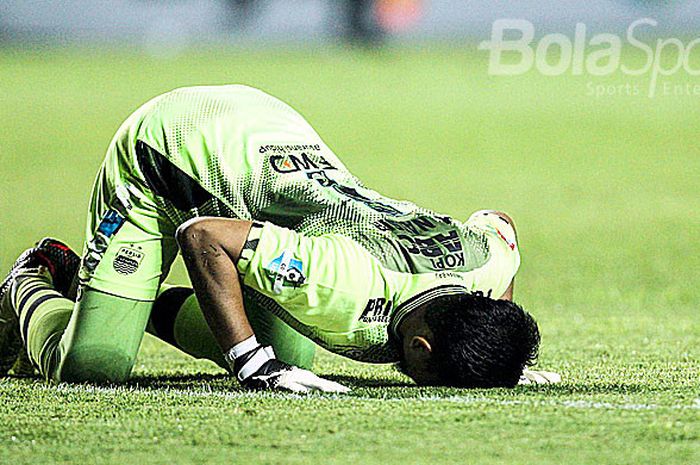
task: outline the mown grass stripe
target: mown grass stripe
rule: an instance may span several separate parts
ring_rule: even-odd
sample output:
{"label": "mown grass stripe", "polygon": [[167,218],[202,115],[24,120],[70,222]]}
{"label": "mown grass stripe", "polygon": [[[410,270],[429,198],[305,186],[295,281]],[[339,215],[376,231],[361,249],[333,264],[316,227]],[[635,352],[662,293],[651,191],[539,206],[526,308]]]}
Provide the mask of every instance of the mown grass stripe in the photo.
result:
{"label": "mown grass stripe", "polygon": [[280,393],[226,392],[210,390],[187,390],[170,388],[153,390],[130,387],[111,387],[80,385],[67,385],[63,384],[58,386],[42,385],[36,385],[31,388],[47,391],[109,395],[140,395],[152,397],[170,396],[174,395],[187,397],[229,399],[256,399],[267,398],[300,400],[305,399],[323,400],[336,402],[353,401],[406,403],[413,402],[444,402],[469,405],[527,406],[534,407],[559,407],[575,409],[640,410],[658,410],[663,409],[686,410],[700,410],[700,397],[690,404],[674,404],[670,405],[637,403],[600,402],[581,399],[559,400],[518,400],[496,399],[479,396],[458,396],[377,397],[362,395],[346,395],[315,393],[309,394]]}

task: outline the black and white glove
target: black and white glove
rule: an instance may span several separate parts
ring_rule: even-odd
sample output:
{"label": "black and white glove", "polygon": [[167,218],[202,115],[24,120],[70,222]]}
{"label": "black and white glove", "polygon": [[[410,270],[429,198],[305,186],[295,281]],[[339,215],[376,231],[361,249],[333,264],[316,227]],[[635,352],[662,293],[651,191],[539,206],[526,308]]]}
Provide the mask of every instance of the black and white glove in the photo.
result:
{"label": "black and white glove", "polygon": [[315,391],[339,393],[349,392],[350,389],[338,383],[321,378],[309,371],[285,363],[275,358],[273,347],[264,347],[257,342],[254,335],[233,347],[223,355],[241,385],[249,389],[262,390],[281,390],[295,392],[306,392]]}

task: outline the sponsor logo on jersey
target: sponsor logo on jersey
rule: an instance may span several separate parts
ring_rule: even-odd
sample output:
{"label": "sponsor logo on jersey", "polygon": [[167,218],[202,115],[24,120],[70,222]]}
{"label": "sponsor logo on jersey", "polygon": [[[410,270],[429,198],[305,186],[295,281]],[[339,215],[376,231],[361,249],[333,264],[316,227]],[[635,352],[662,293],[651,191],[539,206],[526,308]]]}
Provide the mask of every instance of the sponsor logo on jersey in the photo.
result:
{"label": "sponsor logo on jersey", "polygon": [[457,273],[450,271],[441,271],[436,274],[437,279],[458,279],[456,280],[462,279],[462,276],[461,276]]}
{"label": "sponsor logo on jersey", "polygon": [[306,278],[303,271],[303,262],[293,257],[291,251],[285,251],[269,263],[266,269],[268,275],[273,281],[273,291],[280,294],[283,286],[287,286],[298,287],[304,283]]}
{"label": "sponsor logo on jersey", "polygon": [[322,150],[320,144],[267,144],[259,146],[259,153],[263,154],[269,151],[276,153],[287,153],[293,151],[311,150],[318,151]]}
{"label": "sponsor logo on jersey", "polygon": [[384,298],[374,298],[368,300],[368,302],[360,317],[360,321],[367,323],[389,323],[392,306],[392,301],[388,301]]}
{"label": "sponsor logo on jersey", "polygon": [[126,275],[136,272],[144,256],[143,252],[131,247],[121,247],[117,253],[113,262],[113,267],[118,273]]}
{"label": "sponsor logo on jersey", "polygon": [[283,174],[294,173],[302,171],[319,170],[335,170],[336,168],[321,155],[315,154],[311,155],[305,152],[299,154],[273,155],[269,157],[270,164],[275,171]]}
{"label": "sponsor logo on jersey", "polygon": [[435,270],[450,269],[459,268],[464,267],[465,263],[464,255],[460,253],[458,254],[447,254],[441,257],[431,259],[431,262]]}
{"label": "sponsor logo on jersey", "polygon": [[445,233],[441,233],[426,237],[416,236],[411,236],[404,234],[396,234],[406,251],[413,255],[419,255],[430,259],[433,269],[437,270],[452,269],[465,266],[465,259],[459,234],[454,230]]}

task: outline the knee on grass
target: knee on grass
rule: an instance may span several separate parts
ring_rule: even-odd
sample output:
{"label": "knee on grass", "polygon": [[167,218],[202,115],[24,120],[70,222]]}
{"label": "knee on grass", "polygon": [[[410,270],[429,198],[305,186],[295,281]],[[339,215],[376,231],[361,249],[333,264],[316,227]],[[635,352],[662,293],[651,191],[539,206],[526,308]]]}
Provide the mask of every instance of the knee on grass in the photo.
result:
{"label": "knee on grass", "polygon": [[129,377],[135,361],[134,355],[114,347],[97,346],[70,351],[64,357],[57,373],[56,382],[81,383],[94,383],[98,384],[111,383],[121,383],[126,381]]}

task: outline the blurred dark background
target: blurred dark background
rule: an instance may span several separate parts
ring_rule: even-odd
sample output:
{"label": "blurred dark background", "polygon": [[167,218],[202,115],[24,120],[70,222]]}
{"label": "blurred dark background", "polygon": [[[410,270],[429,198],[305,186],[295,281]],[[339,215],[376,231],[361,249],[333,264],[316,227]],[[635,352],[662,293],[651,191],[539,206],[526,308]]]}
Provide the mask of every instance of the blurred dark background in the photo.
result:
{"label": "blurred dark background", "polygon": [[218,43],[243,45],[260,44],[341,42],[364,46],[377,46],[391,41],[457,40],[467,37],[483,38],[488,35],[493,20],[500,18],[524,18],[558,32],[579,22],[612,32],[623,32],[632,20],[647,16],[659,20],[658,32],[667,31],[687,35],[700,30],[700,0],[589,0],[585,2],[574,0],[523,0],[519,1],[433,0],[299,0],[294,2],[279,0],[79,0],[58,1],[3,0],[0,4],[0,39],[6,43],[62,45],[74,43],[127,43],[157,53],[176,52],[190,45]]}

